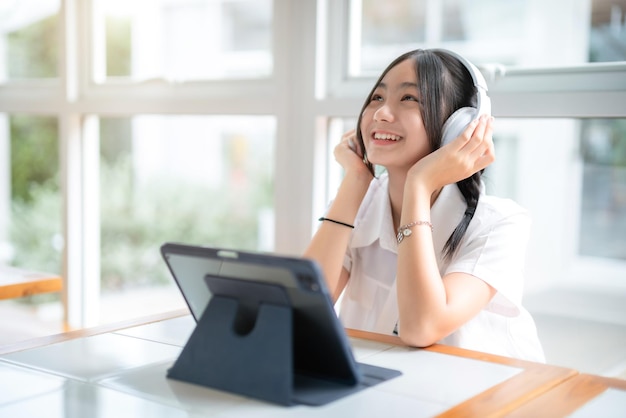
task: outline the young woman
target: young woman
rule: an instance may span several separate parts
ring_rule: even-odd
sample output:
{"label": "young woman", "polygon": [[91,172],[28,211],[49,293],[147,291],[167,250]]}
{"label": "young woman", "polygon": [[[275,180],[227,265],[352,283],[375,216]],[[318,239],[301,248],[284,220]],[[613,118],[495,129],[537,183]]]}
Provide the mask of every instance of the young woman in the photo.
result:
{"label": "young woman", "polygon": [[[530,223],[528,213],[512,201],[486,195],[481,179],[482,170],[495,160],[492,138],[493,118],[485,114],[476,118],[450,143],[442,145],[443,124],[457,109],[477,106],[478,95],[468,63],[455,54],[444,50],[415,50],[398,57],[383,72],[364,104],[356,130],[346,133],[335,149],[335,157],[346,172],[336,195],[304,255],[320,264],[335,300],[341,296],[340,317],[346,327],[396,335],[409,345],[421,347],[439,343],[534,361],[545,361],[533,320],[522,306],[523,270]],[[374,177],[373,165],[384,166],[384,174]]]}

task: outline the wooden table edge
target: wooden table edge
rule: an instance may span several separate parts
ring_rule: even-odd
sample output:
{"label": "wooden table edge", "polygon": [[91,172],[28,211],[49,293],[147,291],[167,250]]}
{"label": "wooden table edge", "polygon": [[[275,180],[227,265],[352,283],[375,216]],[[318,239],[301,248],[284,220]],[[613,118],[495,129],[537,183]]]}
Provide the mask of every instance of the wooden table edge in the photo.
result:
{"label": "wooden table edge", "polygon": [[[522,369],[522,371],[509,379],[494,386],[438,415],[438,417],[492,417],[505,416],[517,408],[579,374],[577,370],[512,358],[450,346],[436,344],[422,349],[429,351],[458,356],[505,365]],[[397,336],[379,334],[357,330],[346,329],[348,337],[364,339],[399,346],[410,347]]]}
{"label": "wooden table edge", "polygon": [[620,389],[626,391],[626,380],[602,376],[581,373],[564,382],[552,390],[544,393],[521,406],[510,414],[511,417],[516,417],[521,418],[530,416],[537,417],[545,416],[556,417],[565,417],[571,414],[591,400],[604,392],[610,388]]}

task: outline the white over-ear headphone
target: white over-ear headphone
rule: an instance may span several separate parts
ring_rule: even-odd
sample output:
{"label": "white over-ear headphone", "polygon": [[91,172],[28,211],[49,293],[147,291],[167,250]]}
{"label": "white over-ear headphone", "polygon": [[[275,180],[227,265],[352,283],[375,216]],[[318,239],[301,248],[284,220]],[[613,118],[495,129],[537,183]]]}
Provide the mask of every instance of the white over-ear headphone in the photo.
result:
{"label": "white over-ear headphone", "polygon": [[471,76],[477,91],[477,107],[464,107],[457,110],[447,119],[443,126],[442,135],[442,141],[441,146],[445,145],[460,135],[473,120],[484,114],[491,115],[491,101],[487,94],[488,89],[486,81],[484,77],[477,67],[463,57],[449,50],[444,51],[455,57],[467,68]]}

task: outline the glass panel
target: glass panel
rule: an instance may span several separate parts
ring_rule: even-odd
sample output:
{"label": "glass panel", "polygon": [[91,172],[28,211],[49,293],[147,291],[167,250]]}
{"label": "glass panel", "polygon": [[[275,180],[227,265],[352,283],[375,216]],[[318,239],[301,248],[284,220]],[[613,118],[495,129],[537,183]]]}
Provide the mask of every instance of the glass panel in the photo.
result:
{"label": "glass panel", "polygon": [[406,0],[394,2],[392,7],[386,3],[367,0],[352,0],[351,8],[363,11],[355,16],[362,21],[349,23],[353,29],[350,33],[359,39],[351,39],[349,45],[353,46],[348,67],[352,76],[376,75],[395,57],[408,50],[416,48],[443,47],[457,51],[478,64],[495,62],[512,66],[528,66],[537,67],[574,65],[587,62],[626,61],[626,33],[624,19],[626,11],[626,0],[607,2],[599,0],[556,0],[548,2],[534,2],[526,0],[495,1],[491,0]]}
{"label": "glass panel", "polygon": [[[361,68],[366,70],[378,68],[381,62],[377,54],[399,45],[408,45],[412,43],[423,43],[426,37],[425,31],[426,3],[407,0],[403,0],[391,2],[384,2],[373,0],[363,0],[361,29]],[[357,7],[360,0],[352,1],[352,7]],[[393,53],[390,53],[387,60],[393,59]]]}
{"label": "glass panel", "polygon": [[0,2],[0,82],[12,79],[47,78],[57,77],[58,45],[59,0],[21,0],[19,1],[6,1]]}
{"label": "glass panel", "polygon": [[2,247],[0,262],[31,269],[36,269],[56,273],[61,273],[61,255],[63,247],[63,239],[61,233],[61,196],[59,184],[59,163],[57,119],[52,117],[16,115],[2,115],[3,149],[0,154],[9,155],[9,165],[3,165],[0,180],[4,185],[1,190],[6,190],[9,199],[1,199],[4,207],[0,212],[3,216]]}
{"label": "glass panel", "polygon": [[583,169],[583,198],[580,225],[580,236],[579,251],[581,255],[595,256],[626,260],[626,119],[597,119],[583,121],[581,132],[581,152],[584,164]]}
{"label": "glass panel", "polygon": [[[233,116],[169,116],[147,115],[130,118],[102,118],[100,124],[101,143],[101,282],[103,297],[121,292],[131,292],[135,289],[151,289],[166,298],[155,307],[155,312],[171,309],[182,301],[159,253],[159,247],[167,241],[248,250],[271,251],[274,247],[273,175],[274,159],[275,121],[273,117]],[[129,299],[129,305],[122,310],[117,303],[101,315],[104,321],[113,320],[109,315],[126,310],[126,316],[138,309],[150,309],[149,302],[141,306]],[[103,310],[110,306],[104,301]]]}
{"label": "glass panel", "polygon": [[96,59],[95,72],[95,81],[100,83],[111,77],[129,77],[135,80],[159,78],[177,82],[190,80],[236,78],[257,78],[270,76],[272,72],[272,0],[125,0],[95,0],[94,46]]}
{"label": "glass panel", "polygon": [[589,36],[589,62],[626,61],[626,0],[613,0],[609,1],[597,0],[592,0],[591,23],[591,28]]}
{"label": "glass panel", "polygon": [[[0,114],[0,264],[59,274],[61,273],[64,241],[62,233],[62,199],[59,182],[59,148],[57,119],[52,117],[8,114]],[[0,345],[37,336],[62,332],[63,309],[60,300],[60,293],[48,293],[3,301],[0,305],[0,317],[12,319],[0,321]]]}
{"label": "glass panel", "polygon": [[[513,199],[530,211],[533,221],[531,240],[528,250],[528,267],[527,287],[530,292],[548,283],[571,280],[576,274],[574,263],[581,256],[600,257],[614,261],[614,265],[623,272],[622,277],[626,277],[626,178],[626,119],[612,119],[576,120],[572,119],[501,119],[496,119],[496,130],[494,136],[497,159],[485,172],[483,178],[489,194]],[[332,156],[332,149],[343,133],[354,126],[355,119],[330,119],[329,128],[328,201],[333,198],[343,174]],[[581,281],[594,279],[590,277],[576,277]]]}
{"label": "glass panel", "polygon": [[615,280],[615,271],[621,271],[620,277],[626,276],[626,153],[626,119],[551,119],[547,120],[529,119],[520,120],[498,119],[496,123],[496,142],[497,160],[486,172],[486,184],[495,194],[513,198],[530,210],[533,218],[533,226],[529,251],[529,277],[530,287],[558,282],[565,284],[577,281],[591,285],[596,278],[587,276],[575,267],[584,259],[611,260],[612,270],[603,270],[606,263],[596,264],[596,273],[604,279]]}

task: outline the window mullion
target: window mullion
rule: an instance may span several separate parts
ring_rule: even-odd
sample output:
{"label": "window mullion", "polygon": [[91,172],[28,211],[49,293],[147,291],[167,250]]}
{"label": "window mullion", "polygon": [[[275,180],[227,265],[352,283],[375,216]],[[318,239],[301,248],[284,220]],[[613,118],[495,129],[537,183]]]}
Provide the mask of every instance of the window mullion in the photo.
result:
{"label": "window mullion", "polygon": [[316,0],[299,1],[297,6],[291,0],[274,0],[274,28],[275,80],[279,103],[277,107],[277,130],[275,164],[276,251],[284,253],[301,254],[311,237],[311,225],[313,201],[313,191],[317,186],[313,171],[315,163],[320,156],[316,154],[315,115],[315,48]]}

